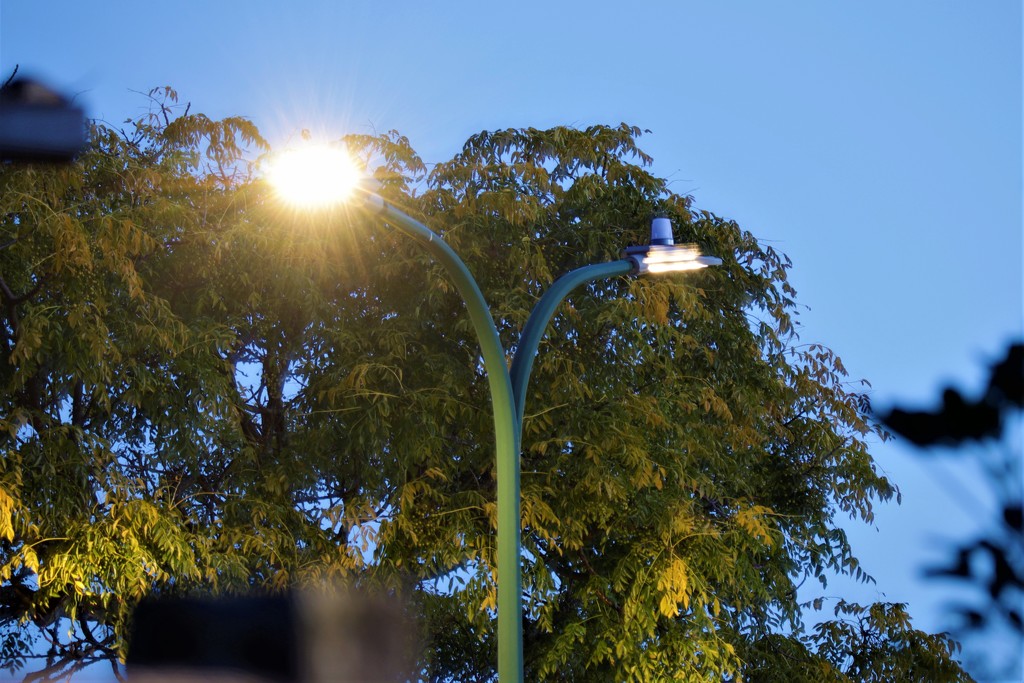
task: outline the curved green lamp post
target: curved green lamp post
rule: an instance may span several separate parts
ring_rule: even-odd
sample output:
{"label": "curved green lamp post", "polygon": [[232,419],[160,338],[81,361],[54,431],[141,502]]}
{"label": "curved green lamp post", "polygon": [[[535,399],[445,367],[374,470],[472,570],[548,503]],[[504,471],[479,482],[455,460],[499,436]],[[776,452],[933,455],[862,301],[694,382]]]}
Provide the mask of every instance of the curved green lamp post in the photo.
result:
{"label": "curved green lamp post", "polygon": [[[480,345],[491,394],[496,444],[497,512],[497,566],[498,670],[500,683],[521,682],[523,678],[520,472],[521,437],[526,391],[535,355],[546,328],[560,303],[575,289],[587,283],[630,274],[639,275],[697,269],[722,263],[719,258],[704,256],[692,245],[674,245],[670,219],[656,217],[652,223],[652,238],[649,246],[627,248],[620,260],[577,268],[557,279],[536,304],[523,329],[510,366],[488,306],[473,276],[458,255],[434,232],[376,194],[367,179],[357,184],[366,206],[404,234],[418,241],[448,272],[464,300]],[[289,160],[290,168],[277,167],[273,183],[290,182],[292,192],[303,203],[322,204],[345,199],[332,175],[351,176],[350,168],[333,153],[319,148]],[[297,166],[317,166],[316,172],[299,179],[287,177]]]}
{"label": "curved green lamp post", "polygon": [[673,245],[669,218],[654,218],[651,245],[626,249],[622,260],[581,267],[560,277],[535,305],[522,332],[510,366],[506,366],[506,356],[486,301],[466,265],[436,233],[373,193],[366,193],[366,203],[396,229],[420,242],[448,271],[465,301],[480,344],[491,395],[496,442],[497,512],[497,563],[498,669],[500,683],[523,680],[520,478],[520,456],[525,396],[534,359],[545,330],[560,303],[575,289],[590,282],[631,274],[674,272],[721,264],[721,259],[701,255],[693,245]]}

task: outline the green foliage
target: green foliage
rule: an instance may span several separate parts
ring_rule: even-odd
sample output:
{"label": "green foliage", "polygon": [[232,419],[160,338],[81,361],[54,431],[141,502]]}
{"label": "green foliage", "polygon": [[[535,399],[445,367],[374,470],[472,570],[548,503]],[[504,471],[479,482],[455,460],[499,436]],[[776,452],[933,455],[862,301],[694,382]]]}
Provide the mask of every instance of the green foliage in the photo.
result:
{"label": "green foliage", "polygon": [[[20,665],[20,633],[68,631],[51,662],[53,672],[83,656],[121,658],[131,607],[148,593],[197,594],[284,587],[334,577],[408,594],[425,630],[424,677],[431,680],[491,680],[494,672],[494,435],[479,349],[458,293],[416,245],[397,239],[368,215],[344,207],[306,216],[279,208],[249,161],[266,146],[253,124],[236,118],[214,121],[178,108],[171,90],[155,92],[153,114],[120,130],[96,125],[89,150],[72,168],[0,168],[0,290],[3,459],[0,463],[0,620],[5,625],[4,665]],[[798,344],[789,261],[732,222],[695,208],[649,172],[636,127],[489,131],[473,136],[453,159],[428,170],[398,133],[346,138],[389,200],[429,223],[466,260],[491,305],[505,348],[512,349],[533,304],[557,275],[644,242],[652,212],[670,215],[679,237],[723,258],[723,267],[678,277],[600,282],[574,295],[555,316],[534,366],[524,423],[522,473],[527,679],[609,681],[764,679],[762,673],[800,662],[803,680],[851,680],[903,671],[956,671],[945,642],[915,633],[899,611],[852,613],[880,634],[876,643],[840,625],[803,636],[797,583],[838,571],[864,577],[834,515],[871,519],[872,502],[896,494],[869,457],[865,399],[848,386],[841,361],[823,346]],[[843,657],[864,645],[877,654],[849,665]],[[895,669],[882,669],[882,652],[897,653]]]}
{"label": "green foliage", "polygon": [[839,600],[834,610],[837,619],[818,624],[810,634],[796,637],[773,633],[745,642],[741,648],[744,665],[744,680],[753,683],[840,683],[877,681],[966,682],[972,680],[953,659],[960,647],[945,634],[929,634],[913,629],[904,604],[880,603],[865,607]]}

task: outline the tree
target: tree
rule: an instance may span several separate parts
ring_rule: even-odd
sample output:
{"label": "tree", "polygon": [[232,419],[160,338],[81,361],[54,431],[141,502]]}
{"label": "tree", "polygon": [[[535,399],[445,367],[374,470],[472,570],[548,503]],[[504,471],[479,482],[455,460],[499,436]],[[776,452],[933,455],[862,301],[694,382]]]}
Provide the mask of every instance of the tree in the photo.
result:
{"label": "tree", "polygon": [[[991,499],[998,504],[997,516],[990,520],[984,533],[955,547],[947,566],[929,568],[925,575],[940,579],[951,579],[972,590],[970,604],[955,605],[953,611],[961,621],[955,632],[969,644],[973,635],[986,644],[971,669],[991,673],[994,679],[1002,663],[1006,676],[1021,676],[1020,644],[1024,644],[1024,492],[1022,483],[1019,432],[1016,440],[1011,436],[1024,408],[1024,343],[1019,342],[1009,344],[1005,357],[992,365],[988,384],[983,395],[975,400],[950,387],[943,391],[941,408],[933,411],[908,410],[897,406],[880,419],[886,426],[921,449],[944,446],[960,449],[958,455],[967,456],[980,465],[991,486]],[[990,645],[992,638],[1008,634],[1015,651],[1006,662],[999,662]],[[994,445],[995,449],[985,449],[983,445]]]}
{"label": "tree", "polygon": [[[154,111],[120,131],[96,124],[88,151],[69,169],[3,166],[0,181],[4,452],[0,477],[0,621],[3,625],[3,664],[56,675],[124,654],[131,609],[144,595],[204,595],[293,586],[333,578],[406,595],[423,631],[422,676],[429,680],[490,680],[494,673],[494,435],[478,346],[457,292],[421,250],[381,228],[374,217],[342,207],[307,216],[280,208],[249,161],[267,147],[252,123],[235,117],[216,122],[177,106],[173,90],[154,91]],[[825,636],[803,631],[797,584],[838,571],[866,579],[834,516],[872,518],[872,503],[897,494],[870,460],[867,399],[848,385],[841,361],[824,346],[798,344],[788,260],[731,222],[694,206],[649,172],[638,129],[622,125],[484,132],[470,138],[460,153],[429,171],[401,135],[349,136],[344,141],[381,182],[381,194],[429,223],[465,259],[490,303],[505,347],[511,349],[534,301],[557,275],[645,241],[649,217],[657,211],[672,217],[679,237],[725,259],[723,268],[661,280],[620,279],[589,285],[560,309],[539,352],[527,401],[522,464],[526,668],[528,680],[765,680],[799,650],[806,681],[827,670],[835,680],[873,680],[849,662],[864,642],[839,619]],[[912,631],[899,606],[874,606],[867,613],[884,646],[907,642],[905,671],[931,670],[933,680],[961,680],[950,639]]]}

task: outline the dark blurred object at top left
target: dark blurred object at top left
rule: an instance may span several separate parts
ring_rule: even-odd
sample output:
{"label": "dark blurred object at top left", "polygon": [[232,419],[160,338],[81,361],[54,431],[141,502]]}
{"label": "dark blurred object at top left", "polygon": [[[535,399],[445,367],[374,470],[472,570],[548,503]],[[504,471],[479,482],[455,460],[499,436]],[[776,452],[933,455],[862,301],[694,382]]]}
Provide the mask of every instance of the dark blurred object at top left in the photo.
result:
{"label": "dark blurred object at top left", "polygon": [[86,123],[83,110],[49,87],[37,81],[24,78],[15,79],[11,77],[0,89],[0,160],[7,161],[60,163],[70,161],[81,151],[85,144]]}

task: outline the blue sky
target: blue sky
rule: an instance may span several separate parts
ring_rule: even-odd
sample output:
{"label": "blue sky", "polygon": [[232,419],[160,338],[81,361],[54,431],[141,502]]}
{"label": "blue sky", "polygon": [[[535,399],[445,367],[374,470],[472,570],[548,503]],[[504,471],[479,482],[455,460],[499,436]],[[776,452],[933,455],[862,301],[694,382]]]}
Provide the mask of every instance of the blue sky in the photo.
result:
{"label": "blue sky", "polygon": [[[136,92],[167,84],[209,116],[243,115],[252,118],[273,142],[282,142],[304,127],[334,138],[349,132],[400,130],[428,162],[446,160],[476,131],[506,127],[630,123],[653,131],[640,142],[676,192],[694,195],[697,206],[734,220],[794,260],[791,278],[803,306],[801,339],[829,345],[841,356],[853,379],[870,379],[875,405],[934,404],[944,384],[980,391],[987,366],[1022,329],[1022,16],[1018,0],[862,2],[519,2],[220,1],[2,0],[0,7],[0,68],[5,76],[15,65],[77,97],[91,116],[115,123],[139,113],[146,103]],[[857,599],[907,601],[919,628],[941,630],[948,587],[919,579],[921,566],[984,521],[987,490],[953,457],[926,460],[898,442],[874,447],[877,462],[904,491],[903,506],[882,506],[874,527],[850,525],[852,541],[877,586],[838,586],[827,594],[854,592]],[[958,486],[974,491],[979,500],[965,505]]]}

